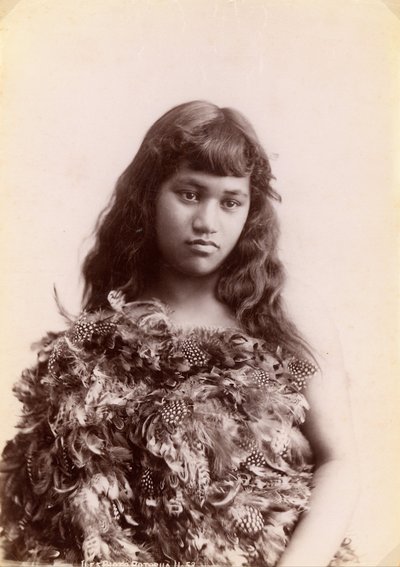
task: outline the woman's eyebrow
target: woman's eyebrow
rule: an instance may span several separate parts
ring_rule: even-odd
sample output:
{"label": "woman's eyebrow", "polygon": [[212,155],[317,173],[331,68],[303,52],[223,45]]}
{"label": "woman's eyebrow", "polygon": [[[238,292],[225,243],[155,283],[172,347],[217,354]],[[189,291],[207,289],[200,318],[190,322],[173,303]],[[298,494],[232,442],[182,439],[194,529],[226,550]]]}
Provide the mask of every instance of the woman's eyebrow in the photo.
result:
{"label": "woman's eyebrow", "polygon": [[[196,179],[188,177],[189,178],[183,177],[185,178],[179,178],[175,181],[177,185],[185,185],[185,186],[189,185],[194,188],[201,190],[206,190],[208,189],[207,185]],[[225,195],[234,196],[239,196],[245,198],[249,195],[244,191],[240,189],[226,189],[223,191]]]}
{"label": "woman's eyebrow", "polygon": [[190,178],[181,178],[176,180],[176,184],[179,185],[189,185],[195,188],[202,189],[207,189],[206,185],[205,185],[198,181],[194,179]]}
{"label": "woman's eyebrow", "polygon": [[239,196],[245,198],[249,197],[248,193],[243,191],[239,189],[229,189],[225,190],[224,189],[224,194],[232,196]]}

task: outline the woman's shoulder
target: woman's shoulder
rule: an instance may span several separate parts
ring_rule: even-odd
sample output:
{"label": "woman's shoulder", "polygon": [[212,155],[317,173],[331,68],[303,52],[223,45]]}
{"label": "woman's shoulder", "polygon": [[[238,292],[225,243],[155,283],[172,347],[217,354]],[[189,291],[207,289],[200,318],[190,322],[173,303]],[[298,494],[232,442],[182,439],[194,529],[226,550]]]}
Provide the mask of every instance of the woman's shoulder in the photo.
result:
{"label": "woman's shoulder", "polygon": [[315,356],[318,361],[330,362],[341,363],[341,349],[337,331],[325,299],[321,297],[320,293],[307,283],[295,277],[288,277],[282,293],[283,306],[286,312],[304,338],[310,346]]}

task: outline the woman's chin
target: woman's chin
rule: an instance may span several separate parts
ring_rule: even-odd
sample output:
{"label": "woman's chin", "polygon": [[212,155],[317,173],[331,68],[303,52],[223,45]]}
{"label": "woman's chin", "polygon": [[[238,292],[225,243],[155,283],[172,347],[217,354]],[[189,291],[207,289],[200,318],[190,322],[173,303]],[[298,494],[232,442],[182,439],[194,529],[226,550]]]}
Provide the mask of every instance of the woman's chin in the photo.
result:
{"label": "woman's chin", "polygon": [[213,277],[220,271],[221,265],[220,263],[214,263],[203,261],[195,261],[197,262],[168,263],[164,263],[164,268],[166,268],[170,274],[174,272],[177,277],[190,278],[202,278]]}

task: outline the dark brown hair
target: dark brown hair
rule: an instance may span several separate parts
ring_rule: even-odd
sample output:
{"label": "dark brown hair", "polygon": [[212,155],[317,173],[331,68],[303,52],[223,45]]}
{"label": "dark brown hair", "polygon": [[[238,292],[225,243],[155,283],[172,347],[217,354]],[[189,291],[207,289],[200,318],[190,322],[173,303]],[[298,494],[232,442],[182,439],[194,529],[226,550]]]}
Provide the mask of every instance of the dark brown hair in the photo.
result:
{"label": "dark brown hair", "polygon": [[122,289],[130,300],[138,298],[157,272],[157,253],[154,230],[155,204],[159,188],[183,163],[192,169],[223,176],[250,176],[251,203],[247,220],[237,245],[222,267],[217,289],[218,298],[233,310],[240,325],[251,335],[265,339],[274,348],[281,346],[293,352],[304,351],[307,347],[282,307],[281,292],[284,281],[284,270],[277,252],[279,227],[272,201],[281,199],[271,185],[273,178],[269,161],[250,123],[238,112],[230,108],[222,108],[205,101],[192,101],[173,108],[156,121],[147,133],[134,159],[120,177],[109,204],[101,214],[96,225],[96,242],[83,263],[83,272],[85,283],[83,303],[86,309],[95,309],[107,305],[107,295],[111,289]]}

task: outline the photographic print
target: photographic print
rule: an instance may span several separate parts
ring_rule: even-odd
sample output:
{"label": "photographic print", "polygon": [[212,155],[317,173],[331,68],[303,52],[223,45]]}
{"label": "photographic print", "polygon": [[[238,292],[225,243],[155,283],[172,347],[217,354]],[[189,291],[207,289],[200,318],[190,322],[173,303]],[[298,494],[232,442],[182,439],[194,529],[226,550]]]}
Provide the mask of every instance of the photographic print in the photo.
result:
{"label": "photographic print", "polygon": [[77,2],[24,0],[4,2],[1,8],[2,85],[1,300],[1,565],[79,565],[83,567],[218,565],[237,567],[394,566],[399,565],[398,397],[398,196],[400,10],[398,2],[374,0],[84,0]]}

